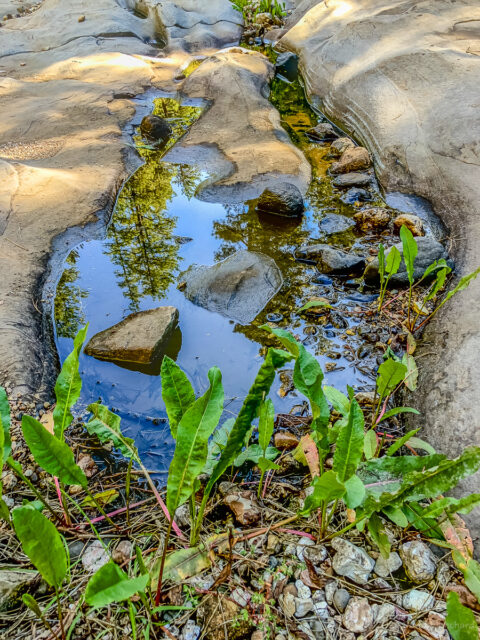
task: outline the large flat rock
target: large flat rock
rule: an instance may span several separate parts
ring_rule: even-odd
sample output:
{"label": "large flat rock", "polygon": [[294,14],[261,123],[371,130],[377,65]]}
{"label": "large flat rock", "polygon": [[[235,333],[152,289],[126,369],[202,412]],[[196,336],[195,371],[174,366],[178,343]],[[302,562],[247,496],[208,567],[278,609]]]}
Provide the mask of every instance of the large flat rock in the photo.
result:
{"label": "large flat rock", "polygon": [[246,251],[239,251],[226,259],[212,266],[194,265],[180,277],[184,285],[185,296],[195,304],[233,319],[241,324],[249,324],[262,311],[269,301],[279,290],[283,283],[282,274],[273,259],[261,253]]}
{"label": "large flat rock", "polygon": [[[327,113],[343,125],[373,153],[378,177],[387,189],[418,194],[430,200],[449,228],[458,276],[473,271],[480,263],[480,8],[478,0],[399,0],[394,3],[387,0],[331,0],[327,3],[302,0],[290,20],[291,28],[281,41],[282,48],[298,52],[309,94],[322,102]],[[480,324],[480,283],[479,279],[442,309],[429,327],[419,357],[420,368],[419,391],[413,400],[422,411],[422,435],[441,451],[453,456],[471,444],[480,444],[480,431],[477,417],[480,412]],[[462,492],[478,491],[479,476],[463,482]],[[480,514],[466,516],[478,535],[480,531]]]}
{"label": "large flat rock", "polygon": [[269,84],[275,70],[266,57],[257,52],[236,47],[219,52],[208,59],[187,79],[183,86],[183,92],[192,98],[204,98],[210,101],[210,106],[179,144],[167,154],[166,159],[175,162],[195,162],[207,170],[211,177],[200,187],[197,195],[202,199],[215,202],[241,202],[258,197],[267,188],[281,182],[288,182],[298,187],[303,195],[307,191],[311,176],[310,165],[300,151],[291,143],[287,134],[281,125],[279,114],[268,100]]}
{"label": "large flat rock", "polygon": [[179,312],[175,307],[167,306],[131,314],[115,325],[93,336],[85,347],[85,353],[100,359],[139,364],[152,364],[167,350],[169,342],[178,323]]}

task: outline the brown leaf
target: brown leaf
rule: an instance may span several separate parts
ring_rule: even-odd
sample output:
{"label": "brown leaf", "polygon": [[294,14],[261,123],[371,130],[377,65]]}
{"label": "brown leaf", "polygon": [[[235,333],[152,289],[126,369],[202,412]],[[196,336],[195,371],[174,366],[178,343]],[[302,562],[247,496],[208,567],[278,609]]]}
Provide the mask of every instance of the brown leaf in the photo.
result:
{"label": "brown leaf", "polygon": [[53,411],[45,413],[41,417],[40,422],[53,436],[54,432],[54,426]]}
{"label": "brown leaf", "polygon": [[[309,579],[309,584],[306,586],[310,586],[311,588],[322,589],[325,587],[327,581],[327,577],[320,576],[318,575],[314,566],[312,562],[308,558],[308,557],[304,555],[304,560],[307,566],[308,577]],[[303,579],[303,571],[302,573],[302,581]]]}
{"label": "brown leaf", "polygon": [[444,595],[447,596],[450,591],[453,591],[457,593],[461,602],[464,606],[468,607],[477,611],[480,611],[480,605],[476,598],[470,591],[466,586],[459,584],[453,584],[453,583],[446,586]]}
{"label": "brown leaf", "polygon": [[473,542],[470,532],[462,518],[456,514],[452,514],[443,522],[439,525],[445,538],[445,540],[458,550],[461,555],[467,560],[473,556]]}
{"label": "brown leaf", "polygon": [[308,434],[301,438],[298,446],[293,455],[298,461],[302,462],[302,455],[308,466],[312,477],[313,478],[320,475],[320,464],[318,450],[317,446],[312,437]]}
{"label": "brown leaf", "polygon": [[293,434],[287,431],[281,431],[275,433],[274,438],[274,445],[277,449],[282,450],[290,450],[296,447],[299,443],[298,438]]}

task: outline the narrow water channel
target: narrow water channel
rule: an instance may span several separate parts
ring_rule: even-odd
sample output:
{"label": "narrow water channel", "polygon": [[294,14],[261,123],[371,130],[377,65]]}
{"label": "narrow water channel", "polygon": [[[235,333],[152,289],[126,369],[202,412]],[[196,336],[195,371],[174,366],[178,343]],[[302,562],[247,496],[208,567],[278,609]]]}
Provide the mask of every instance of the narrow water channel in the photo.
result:
{"label": "narrow water channel", "polygon": [[[68,256],[57,290],[54,309],[57,348],[62,362],[70,351],[75,332],[88,321],[89,337],[117,323],[133,312],[171,304],[179,310],[179,326],[168,352],[188,374],[199,394],[207,387],[207,370],[215,364],[221,368],[226,395],[226,415],[237,411],[272,340],[258,326],[269,321],[293,332],[318,359],[326,373],[326,383],[343,390],[348,384],[361,391],[372,388],[374,373],[383,352],[377,347],[389,339],[388,329],[366,325],[361,310],[375,295],[370,291],[361,292],[359,280],[321,275],[315,266],[296,259],[300,246],[322,241],[367,256],[380,238],[359,233],[351,216],[362,206],[349,191],[335,188],[327,171],[332,160],[329,143],[314,143],[305,133],[323,118],[308,106],[300,81],[288,82],[277,76],[271,86],[271,100],[282,116],[282,122],[293,142],[301,148],[312,165],[312,181],[306,197],[306,214],[298,221],[255,213],[255,200],[239,205],[210,204],[195,198],[196,187],[208,177],[194,166],[164,162],[164,151],[149,150],[134,128],[132,135],[145,162],[122,187],[105,239],[80,243]],[[158,370],[139,371],[81,354],[83,387],[80,405],[83,410],[92,401],[102,401],[122,416],[124,432],[134,438],[148,468],[161,473],[167,470],[173,448],[161,395],[161,380]],[[190,303],[179,286],[182,272],[194,264],[211,265],[244,248],[273,257],[285,280],[281,289],[250,324],[244,325]],[[153,113],[166,117],[173,127],[172,146],[200,115],[203,107],[189,103],[181,104],[172,97],[157,97],[152,105]],[[303,412],[303,399],[292,390],[290,370],[280,371],[271,391],[277,412]],[[329,314],[305,315],[297,310],[314,297],[325,297],[334,308]],[[370,205],[386,205],[378,193],[373,175],[369,191]]]}

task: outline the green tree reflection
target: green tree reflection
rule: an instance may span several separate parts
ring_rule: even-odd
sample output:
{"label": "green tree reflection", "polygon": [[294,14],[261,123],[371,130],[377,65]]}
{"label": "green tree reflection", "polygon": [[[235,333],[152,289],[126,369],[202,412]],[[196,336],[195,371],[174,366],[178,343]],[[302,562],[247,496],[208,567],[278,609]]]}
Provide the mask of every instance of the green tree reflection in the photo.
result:
{"label": "green tree reflection", "polygon": [[85,318],[82,307],[82,301],[88,297],[88,292],[80,287],[77,283],[79,276],[79,271],[76,265],[79,255],[77,250],[73,250],[68,256],[66,260],[67,266],[63,273],[57,286],[57,289],[54,306],[54,315],[58,337],[74,338],[79,329],[85,322]]}

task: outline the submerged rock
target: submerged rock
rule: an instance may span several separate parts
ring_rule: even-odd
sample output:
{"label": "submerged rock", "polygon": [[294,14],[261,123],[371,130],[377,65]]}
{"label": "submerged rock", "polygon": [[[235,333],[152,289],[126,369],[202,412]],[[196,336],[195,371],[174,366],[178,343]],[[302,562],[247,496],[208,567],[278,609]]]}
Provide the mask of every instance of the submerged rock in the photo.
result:
{"label": "submerged rock", "polygon": [[303,212],[305,207],[302,195],[298,187],[290,183],[276,185],[265,190],[260,197],[257,203],[256,210],[260,212],[264,212],[285,217],[299,217]]}
{"label": "submerged rock", "polygon": [[147,115],[142,120],[140,126],[140,131],[143,137],[162,143],[166,143],[172,134],[172,130],[170,125],[164,118],[154,115]]}
{"label": "submerged rock", "polygon": [[399,233],[402,226],[406,226],[411,232],[415,236],[424,236],[425,234],[423,222],[418,216],[411,214],[402,214],[396,217],[393,223],[395,230]]}
{"label": "submerged rock", "polygon": [[298,59],[297,55],[291,52],[285,52],[280,54],[277,58],[275,66],[275,72],[279,74],[288,80],[292,82],[295,80],[298,74]]}
{"label": "submerged rock", "polygon": [[345,275],[357,272],[361,272],[365,266],[365,261],[364,257],[336,249],[327,244],[317,244],[309,246],[304,246],[299,248],[297,254],[298,258],[316,262],[320,271],[330,274]]}
{"label": "submerged rock", "polygon": [[239,251],[226,259],[212,266],[198,265],[192,265],[181,277],[185,284],[184,293],[189,300],[195,304],[233,319],[241,324],[249,324],[263,309],[269,301],[278,291],[283,283],[282,274],[273,259],[263,254],[249,251]]}
{"label": "submerged rock", "polygon": [[332,182],[334,186],[341,188],[349,188],[353,186],[365,186],[371,183],[372,179],[371,175],[367,173],[357,172],[351,172],[336,176]]}
{"label": "submerged rock", "polygon": [[321,220],[319,224],[319,228],[322,233],[329,235],[340,233],[347,231],[355,227],[355,223],[352,219],[342,215],[334,214],[330,214]]}
{"label": "submerged rock", "polygon": [[350,148],[347,148],[342,154],[339,160],[331,165],[330,170],[332,174],[340,174],[355,171],[366,169],[371,166],[371,159],[367,150],[363,147],[354,147]]}
{"label": "submerged rock", "polygon": [[346,193],[341,196],[342,201],[348,204],[352,204],[356,202],[367,202],[372,200],[372,194],[368,191],[364,189],[358,188],[350,188]]}
{"label": "submerged rock", "polygon": [[338,135],[333,126],[329,123],[319,123],[314,127],[310,129],[306,132],[309,137],[314,140],[323,141],[327,141],[337,139]]}
{"label": "submerged rock", "polygon": [[167,306],[131,314],[121,322],[93,336],[85,348],[85,353],[100,359],[141,364],[150,364],[157,360],[165,351],[178,322],[178,311],[175,307]]}
{"label": "submerged rock", "polygon": [[[448,255],[444,247],[432,237],[421,237],[416,240],[418,247],[418,254],[415,261],[414,272],[414,279],[417,280],[422,276],[426,268],[436,260],[443,258],[447,259]],[[364,274],[365,280],[369,283],[374,283],[378,282],[379,276],[378,265],[378,257],[368,264]],[[404,261],[402,260],[398,273],[392,276],[389,282],[390,286],[395,285],[403,285],[408,284],[408,278]],[[403,255],[403,247],[401,242],[394,245]],[[387,256],[391,248],[385,252]]]}

